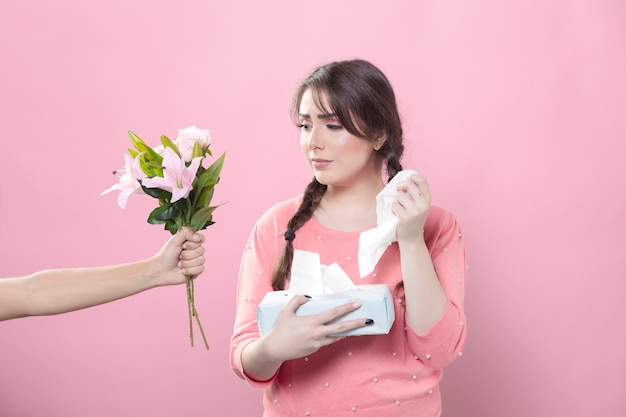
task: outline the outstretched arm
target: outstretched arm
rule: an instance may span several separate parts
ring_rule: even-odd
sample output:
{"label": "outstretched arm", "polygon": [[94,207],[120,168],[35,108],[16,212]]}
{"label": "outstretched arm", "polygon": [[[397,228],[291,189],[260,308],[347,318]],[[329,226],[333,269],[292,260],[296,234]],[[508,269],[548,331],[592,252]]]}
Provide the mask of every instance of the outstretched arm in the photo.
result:
{"label": "outstretched arm", "polygon": [[73,268],[46,270],[22,277],[0,279],[0,321],[22,317],[58,314],[94,306],[130,296],[158,286],[181,284],[185,282],[186,275],[196,276],[204,271],[204,259],[203,236],[188,229],[184,229],[172,236],[155,256],[149,259],[119,265],[83,268]]}

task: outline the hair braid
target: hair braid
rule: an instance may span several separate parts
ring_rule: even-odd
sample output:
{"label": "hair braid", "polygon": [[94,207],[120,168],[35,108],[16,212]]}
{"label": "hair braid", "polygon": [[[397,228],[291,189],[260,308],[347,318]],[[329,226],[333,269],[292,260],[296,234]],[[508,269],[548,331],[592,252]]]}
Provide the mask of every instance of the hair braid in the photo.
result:
{"label": "hair braid", "polygon": [[386,168],[388,176],[388,182],[399,172],[403,169],[401,164],[394,151],[388,151],[385,156],[386,164]]}
{"label": "hair braid", "polygon": [[[294,232],[304,225],[313,215],[314,211],[318,206],[326,190],[327,186],[320,183],[314,178],[308,185],[304,192],[302,201],[298,209],[287,225],[287,229]],[[275,266],[272,277],[272,286],[274,290],[283,290],[285,285],[285,280],[290,279],[291,270],[294,251],[292,240],[286,240],[283,250]]]}

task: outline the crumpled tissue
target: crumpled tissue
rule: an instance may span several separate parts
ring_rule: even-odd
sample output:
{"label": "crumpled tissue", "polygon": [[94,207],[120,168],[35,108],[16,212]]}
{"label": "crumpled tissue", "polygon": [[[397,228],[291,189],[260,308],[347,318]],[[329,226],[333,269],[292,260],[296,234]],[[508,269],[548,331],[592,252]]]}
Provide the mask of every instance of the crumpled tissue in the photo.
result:
{"label": "crumpled tissue", "polygon": [[371,273],[387,247],[396,241],[396,231],[398,220],[392,211],[391,206],[397,199],[397,184],[408,179],[411,175],[418,174],[413,170],[404,170],[397,173],[392,179],[376,197],[377,203],[377,227],[365,231],[360,234],[359,241],[358,261],[359,271],[361,278]]}

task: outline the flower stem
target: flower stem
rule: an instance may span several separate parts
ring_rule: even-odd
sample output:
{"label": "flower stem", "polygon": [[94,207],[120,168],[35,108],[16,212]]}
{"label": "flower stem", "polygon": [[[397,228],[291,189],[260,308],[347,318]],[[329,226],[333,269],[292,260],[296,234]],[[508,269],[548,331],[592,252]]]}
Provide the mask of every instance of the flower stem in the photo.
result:
{"label": "flower stem", "polygon": [[194,287],[194,282],[191,276],[186,276],[187,295],[188,301],[189,323],[191,345],[193,348],[194,344],[193,335],[192,316],[196,318],[196,321],[201,333],[205,347],[208,351],[210,349],[203,330],[198,313],[195,306]]}
{"label": "flower stem", "polygon": [[191,276],[186,276],[186,288],[188,309],[189,323],[189,335],[192,348],[194,345],[192,319],[193,311],[192,313],[193,299],[193,295],[192,291],[193,280]]}
{"label": "flower stem", "polygon": [[196,309],[195,308],[195,304],[193,308],[193,313],[196,318],[197,323],[200,330],[203,341],[207,350],[211,349],[210,348],[206,339],[205,334],[202,327],[199,316]]}

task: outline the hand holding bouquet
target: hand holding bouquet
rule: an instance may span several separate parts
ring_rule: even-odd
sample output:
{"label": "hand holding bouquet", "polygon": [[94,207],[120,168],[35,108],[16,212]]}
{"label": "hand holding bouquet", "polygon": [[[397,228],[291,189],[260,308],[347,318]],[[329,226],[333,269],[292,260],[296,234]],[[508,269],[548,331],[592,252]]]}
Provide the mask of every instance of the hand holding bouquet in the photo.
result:
{"label": "hand holding bouquet", "polygon": [[[113,172],[119,176],[119,182],[101,194],[119,189],[118,204],[124,209],[129,196],[134,193],[146,194],[157,199],[159,204],[149,215],[147,221],[151,224],[164,224],[165,229],[174,234],[186,226],[197,232],[213,224],[212,215],[217,206],[210,206],[215,186],[219,181],[225,155],[223,154],[206,168],[202,165],[207,156],[213,156],[210,150],[211,138],[208,130],[192,126],[179,130],[179,135],[174,142],[164,135],[161,136],[161,145],[151,148],[138,136],[132,132],[128,132],[134,148],[128,148],[128,154],[124,154],[125,162],[125,169]],[[192,277],[188,276],[186,282],[191,345],[193,346],[193,317],[195,317],[207,350],[209,347],[194,303],[194,283]]]}

